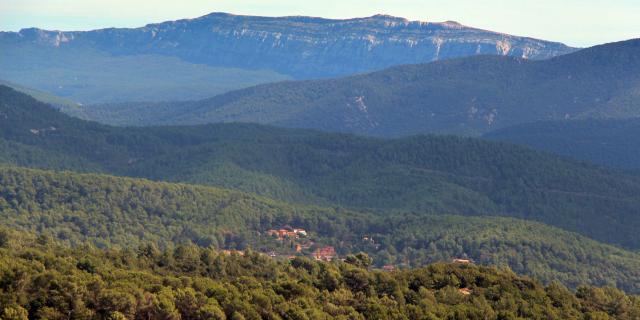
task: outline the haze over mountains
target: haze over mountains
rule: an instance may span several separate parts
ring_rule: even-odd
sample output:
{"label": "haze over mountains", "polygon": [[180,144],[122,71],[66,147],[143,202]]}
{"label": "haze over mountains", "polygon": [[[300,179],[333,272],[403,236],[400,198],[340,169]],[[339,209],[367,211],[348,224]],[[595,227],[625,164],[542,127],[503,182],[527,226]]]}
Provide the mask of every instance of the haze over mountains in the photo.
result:
{"label": "haze over mountains", "polygon": [[85,32],[68,32],[24,29],[19,32],[0,32],[0,78],[59,95],[85,104],[102,102],[184,100],[207,98],[219,93],[260,83],[289,79],[324,78],[377,70],[400,64],[419,63],[481,54],[502,55],[533,59],[543,59],[572,52],[576,49],[557,43],[476,29],[453,22],[435,23],[411,21],[401,18],[380,15],[366,18],[339,20],[305,17],[284,17],[280,18],[241,16],[219,13],[215,13],[198,18],[158,23],[132,29],[104,29]]}
{"label": "haze over mountains", "polygon": [[640,248],[640,238],[636,231],[640,222],[635,217],[640,207],[640,178],[568,160],[516,146],[467,138],[431,136],[422,136],[393,140],[384,140],[337,134],[240,124],[179,127],[117,128],[71,118],[25,95],[6,87],[0,87],[0,143],[4,163],[24,166],[92,172],[100,172],[169,181],[187,182],[231,188],[292,202],[344,207],[385,212],[399,210],[427,213],[474,215],[503,215],[539,221],[581,233],[598,240],[631,248]]}
{"label": "haze over mountains", "polygon": [[283,126],[391,137],[425,133],[441,133],[475,135],[522,123],[547,120],[598,118],[627,118],[640,116],[639,96],[640,80],[640,40],[631,40],[594,47],[547,60],[535,61],[511,57],[487,56],[471,57],[423,64],[398,66],[378,72],[335,79],[287,82],[262,85],[221,95],[200,101],[179,103],[128,103],[86,107],[69,113],[84,118],[119,125],[188,124],[226,122],[251,122]]}

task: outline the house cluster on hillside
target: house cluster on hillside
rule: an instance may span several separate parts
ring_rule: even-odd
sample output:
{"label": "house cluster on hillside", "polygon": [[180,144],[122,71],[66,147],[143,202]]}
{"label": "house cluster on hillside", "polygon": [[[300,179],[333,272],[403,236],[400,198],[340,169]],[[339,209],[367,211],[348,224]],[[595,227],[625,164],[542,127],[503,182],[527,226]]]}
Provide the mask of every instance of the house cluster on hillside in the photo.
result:
{"label": "house cluster on hillside", "polygon": [[[280,241],[290,240],[292,245],[291,249],[295,250],[295,253],[300,254],[305,250],[308,250],[315,246],[315,243],[309,238],[306,230],[301,228],[297,228],[286,226],[281,228],[268,230],[264,233],[268,236],[276,238]],[[310,254],[310,257],[318,261],[325,261],[329,262],[337,259],[337,254],[335,248],[332,246],[326,246],[322,247],[319,247]],[[271,251],[266,254],[272,257],[284,256],[275,251]]]}
{"label": "house cluster on hillside", "polygon": [[301,237],[305,237],[307,236],[307,232],[303,229],[298,228],[284,227],[285,228],[277,229],[272,229],[267,231],[266,234],[269,236],[277,237],[279,240],[283,240],[287,238],[291,239],[295,239]]}

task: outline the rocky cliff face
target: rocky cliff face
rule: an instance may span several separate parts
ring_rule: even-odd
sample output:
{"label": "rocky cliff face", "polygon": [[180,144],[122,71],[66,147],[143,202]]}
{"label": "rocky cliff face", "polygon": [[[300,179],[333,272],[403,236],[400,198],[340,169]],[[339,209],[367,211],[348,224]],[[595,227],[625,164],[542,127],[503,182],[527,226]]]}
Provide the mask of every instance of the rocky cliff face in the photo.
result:
{"label": "rocky cliff face", "polygon": [[532,59],[544,59],[576,51],[562,44],[514,36],[466,27],[455,22],[436,23],[413,21],[395,17],[379,15],[374,17],[343,20],[334,20],[306,17],[285,17],[279,18],[240,16],[218,13],[214,13],[200,18],[166,22],[133,29],[106,29],[83,32],[64,32],[24,29],[17,33],[0,33],[0,40],[4,45],[17,44],[39,44],[51,49],[70,47],[89,47],[117,55],[157,54],[178,57],[185,61],[213,66],[232,67],[247,69],[268,69],[299,78],[326,77],[343,75],[380,69],[394,65],[426,62],[481,54],[513,56]]}

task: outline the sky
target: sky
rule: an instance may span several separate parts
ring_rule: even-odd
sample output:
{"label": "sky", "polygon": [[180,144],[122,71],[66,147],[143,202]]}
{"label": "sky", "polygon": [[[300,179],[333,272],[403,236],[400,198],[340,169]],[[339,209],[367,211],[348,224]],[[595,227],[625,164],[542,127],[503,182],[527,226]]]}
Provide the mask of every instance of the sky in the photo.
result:
{"label": "sky", "polygon": [[640,37],[640,0],[541,0],[533,1],[511,0],[291,0],[0,0],[0,31],[16,31],[22,28],[33,27],[56,30],[86,30],[110,27],[138,27],[150,23],[197,17],[213,12],[224,12],[238,14],[272,16],[306,15],[333,18],[348,18],[370,16],[376,14],[388,14],[415,20],[435,22],[453,20],[469,26],[512,34],[562,42],[572,46],[583,47],[609,42]]}

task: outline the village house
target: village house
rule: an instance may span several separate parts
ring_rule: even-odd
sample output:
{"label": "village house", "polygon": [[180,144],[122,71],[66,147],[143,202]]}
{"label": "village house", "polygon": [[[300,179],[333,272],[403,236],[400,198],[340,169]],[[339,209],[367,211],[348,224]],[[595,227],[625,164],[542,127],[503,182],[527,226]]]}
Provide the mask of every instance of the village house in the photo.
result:
{"label": "village house", "polygon": [[327,247],[318,248],[312,255],[313,258],[318,261],[329,261],[327,262],[333,261],[336,257],[337,255],[334,247],[330,246],[325,246]]}
{"label": "village house", "polygon": [[299,236],[307,236],[307,234],[306,230],[297,228],[292,231]]}
{"label": "village house", "polygon": [[241,250],[222,250],[221,252],[226,255],[239,254],[237,255],[244,256],[245,252]]}
{"label": "village house", "polygon": [[384,265],[382,269],[385,271],[389,272],[394,271],[396,270],[395,266],[391,265]]}
{"label": "village house", "polygon": [[454,258],[453,263],[465,264],[469,264],[473,263],[473,261],[469,259],[455,259]]}
{"label": "village house", "polygon": [[464,295],[471,295],[473,291],[471,289],[467,288],[461,288],[457,290],[460,291],[458,292]]}

